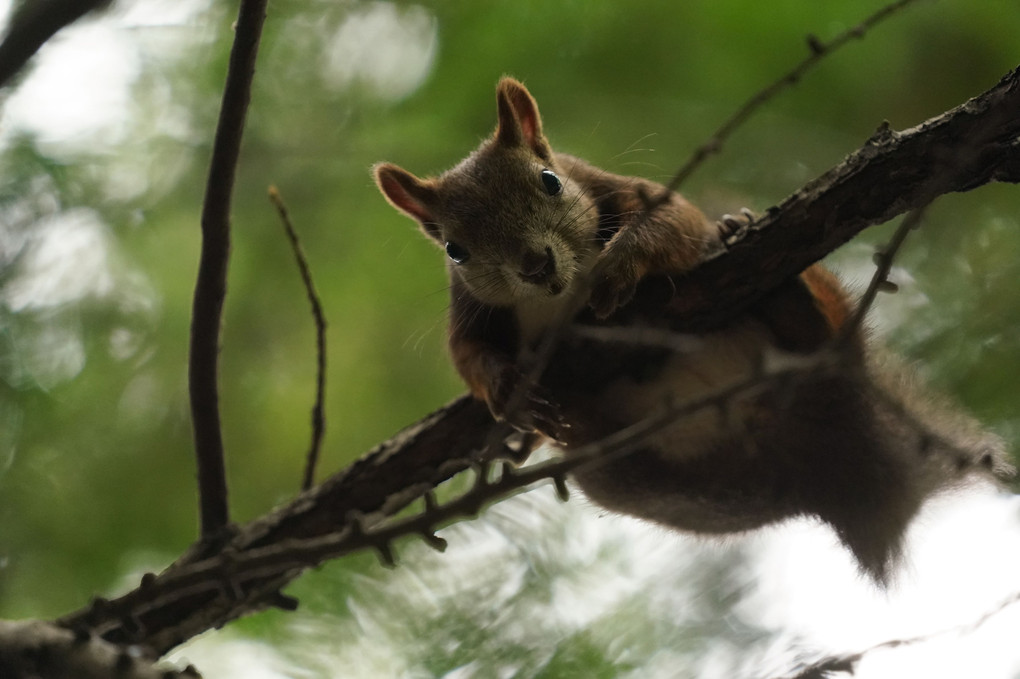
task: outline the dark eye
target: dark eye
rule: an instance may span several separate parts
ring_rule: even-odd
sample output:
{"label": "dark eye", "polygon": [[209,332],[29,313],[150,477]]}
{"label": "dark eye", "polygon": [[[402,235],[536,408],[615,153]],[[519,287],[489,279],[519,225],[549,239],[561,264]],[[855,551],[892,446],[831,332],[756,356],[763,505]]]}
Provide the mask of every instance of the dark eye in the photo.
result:
{"label": "dark eye", "polygon": [[448,240],[445,244],[445,249],[447,254],[452,261],[457,264],[462,264],[468,260],[470,256],[468,251],[456,243]]}
{"label": "dark eye", "polygon": [[562,183],[556,174],[548,169],[544,169],[541,173],[541,179],[544,188],[548,195],[553,196],[559,195],[562,191]]}

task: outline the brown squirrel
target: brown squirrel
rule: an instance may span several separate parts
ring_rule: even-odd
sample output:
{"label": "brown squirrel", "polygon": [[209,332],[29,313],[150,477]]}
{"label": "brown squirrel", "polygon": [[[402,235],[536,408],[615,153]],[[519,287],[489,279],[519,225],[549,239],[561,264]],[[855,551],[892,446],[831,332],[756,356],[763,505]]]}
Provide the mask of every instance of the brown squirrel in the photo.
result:
{"label": "brown squirrel", "polygon": [[[692,270],[735,222],[714,223],[678,194],[646,179],[616,175],[550,148],[534,99],[519,81],[504,77],[497,86],[498,124],[494,135],[455,167],[436,178],[420,179],[391,163],[373,168],[379,189],[394,207],[418,221],[424,233],[446,250],[451,289],[449,344],[454,363],[475,396],[485,401],[496,418],[552,438],[566,454],[642,420],[667,398],[691,403],[749,378],[769,351],[808,356],[841,337],[842,359],[838,370],[808,370],[778,387],[764,380],[759,388],[733,397],[724,408],[704,408],[644,438],[636,450],[582,470],[575,479],[587,496],[597,504],[686,531],[707,534],[740,532],[796,516],[815,516],[830,524],[864,571],[883,584],[900,554],[904,532],[926,498],[978,469],[1009,474],[1001,440],[983,433],[972,420],[916,394],[905,371],[876,365],[859,328],[850,326],[855,306],[837,278],[817,264],[768,294],[728,326],[688,338],[689,349],[682,351],[619,341],[603,341],[566,334],[536,384],[529,383],[521,361],[564,317],[588,326],[669,329],[669,313],[627,312],[645,280]],[[665,199],[647,211],[649,195]]]}

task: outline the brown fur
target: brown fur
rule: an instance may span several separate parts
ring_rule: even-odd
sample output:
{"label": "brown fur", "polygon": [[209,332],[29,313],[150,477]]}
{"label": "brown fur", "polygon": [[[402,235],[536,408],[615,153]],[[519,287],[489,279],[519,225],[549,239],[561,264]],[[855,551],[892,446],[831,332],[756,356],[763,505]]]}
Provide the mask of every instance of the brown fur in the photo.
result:
{"label": "brown fur", "polygon": [[[506,77],[497,86],[497,127],[494,136],[449,172],[425,181],[390,163],[375,166],[378,188],[395,207],[416,219],[424,232],[460,262],[449,262],[452,300],[449,341],[453,361],[475,396],[486,401],[495,416],[554,437],[567,454],[641,420],[667,399],[689,403],[748,379],[766,354],[782,351],[806,356],[828,345],[853,317],[853,304],[835,276],[816,265],[772,291],[728,327],[692,338],[689,352],[569,337],[561,343],[537,386],[525,384],[519,360],[562,315],[601,326],[630,301],[647,275],[682,273],[694,267],[719,238],[716,226],[675,192],[648,215],[644,210],[647,201],[666,189],[649,180],[612,174],[571,156],[553,152],[543,132],[536,103],[521,83]],[[853,328],[839,370],[807,368],[797,379],[730,399],[725,412],[709,408],[678,420],[643,440],[637,451],[579,473],[577,481],[591,499],[605,506],[683,530],[705,533],[744,531],[795,516],[815,516],[830,524],[866,573],[883,583],[899,553],[907,526],[925,499],[977,466],[1006,472],[1001,443],[949,409],[918,407],[924,400],[869,362],[860,330]],[[669,328],[666,305],[661,314],[629,313],[628,327]],[[524,394],[516,408],[511,396]]]}

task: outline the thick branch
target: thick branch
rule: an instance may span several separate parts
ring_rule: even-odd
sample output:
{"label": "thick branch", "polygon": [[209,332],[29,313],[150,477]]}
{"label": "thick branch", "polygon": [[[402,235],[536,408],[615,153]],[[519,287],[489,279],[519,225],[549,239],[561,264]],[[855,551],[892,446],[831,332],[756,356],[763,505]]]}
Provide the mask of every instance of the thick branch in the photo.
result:
{"label": "thick branch", "polygon": [[[486,407],[466,395],[399,432],[340,473],[282,507],[245,526],[231,544],[235,551],[248,551],[286,540],[327,535],[339,530],[352,511],[365,516],[382,511],[389,513],[409,504],[442,481],[469,467],[468,454],[481,448],[493,423]],[[159,591],[158,582],[148,580],[136,590],[112,601],[98,600],[85,609],[60,619],[59,623],[69,627],[94,629],[110,641],[153,645],[159,654],[203,631],[265,606],[265,602],[224,596],[216,589],[173,598],[149,611],[150,593]],[[209,556],[201,541],[158,578],[162,579]],[[277,590],[298,575],[300,571],[284,570],[263,582],[264,590]]]}
{"label": "thick branch", "polygon": [[189,385],[199,486],[201,533],[205,539],[213,536],[228,523],[227,489],[218,400],[218,367],[219,337],[223,302],[225,298],[230,241],[230,207],[237,162],[250,95],[256,57],[265,15],[266,0],[242,0],[211,160],[201,221],[202,231],[202,247],[193,305],[189,367]]}
{"label": "thick branch", "polygon": [[[965,191],[995,180],[1017,181],[1017,139],[1020,134],[1020,73],[1013,71],[994,88],[958,108],[901,134],[883,130],[839,165],[771,210],[723,254],[719,255],[687,277],[673,281],[677,293],[665,301],[657,293],[662,285],[644,287],[633,304],[638,310],[666,314],[678,328],[700,328],[717,325],[737,316],[755,297],[826,254],[869,225],[880,223],[951,191]],[[465,396],[401,432],[341,473],[283,507],[241,529],[231,548],[241,553],[294,539],[306,539],[336,533],[352,514],[392,513],[425,494],[433,486],[467,467],[489,438],[493,423],[484,405]],[[68,616],[61,622],[71,626],[94,626],[110,640],[150,643],[160,653],[195,634],[266,605],[265,595],[275,592],[301,572],[292,567],[268,574],[255,585],[259,596],[238,594],[228,572],[221,573],[222,587],[180,592],[153,605],[146,591],[160,591],[159,582],[205,556],[196,548],[161,576],[152,576],[145,585],[122,597]]]}
{"label": "thick branch", "polygon": [[77,634],[49,623],[37,620],[11,621],[0,620],[0,678],[87,679],[201,679],[198,673],[192,666],[180,671],[154,667],[152,659],[86,634]]}
{"label": "thick branch", "polygon": [[18,73],[45,42],[61,29],[77,20],[92,10],[106,6],[110,0],[33,0],[25,3],[12,19],[6,36],[0,46],[0,87],[5,86]]}
{"label": "thick branch", "polygon": [[[1020,69],[1015,69],[1000,80],[995,87],[954,109],[903,132],[894,132],[885,125],[861,148],[848,156],[844,161],[769,210],[723,253],[708,261],[689,276],[672,280],[675,290],[666,312],[676,320],[676,329],[696,330],[721,325],[764,293],[839,247],[868,226],[884,223],[901,214],[924,205],[941,194],[968,191],[993,181],[1020,182]],[[634,305],[634,310],[659,312],[655,294],[647,294],[643,306]],[[650,281],[648,285],[661,287],[662,282]]]}

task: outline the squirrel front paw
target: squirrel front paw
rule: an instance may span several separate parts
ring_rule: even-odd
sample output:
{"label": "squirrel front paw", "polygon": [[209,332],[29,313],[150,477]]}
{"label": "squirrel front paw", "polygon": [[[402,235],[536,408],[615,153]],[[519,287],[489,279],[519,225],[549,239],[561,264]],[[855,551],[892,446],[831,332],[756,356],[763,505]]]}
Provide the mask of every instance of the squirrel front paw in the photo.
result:
{"label": "squirrel front paw", "polygon": [[749,225],[758,219],[758,215],[747,208],[741,208],[739,215],[725,214],[716,222],[719,238],[727,247],[734,242],[742,237]]}
{"label": "squirrel front paw", "polygon": [[526,378],[515,366],[508,366],[501,371],[498,379],[490,391],[488,404],[491,412],[497,420],[506,422],[519,431],[526,432],[538,432],[562,442],[564,431],[570,427],[563,418],[560,407],[542,387],[536,384],[526,384]]}
{"label": "squirrel front paw", "polygon": [[631,258],[613,255],[620,249],[610,247],[602,254],[593,271],[593,285],[589,300],[589,305],[600,320],[606,318],[633,298],[640,276]]}

